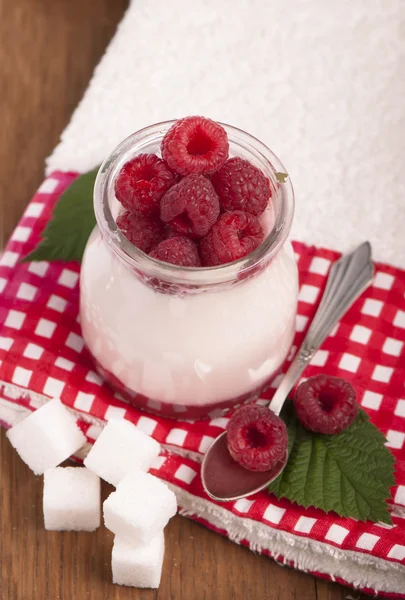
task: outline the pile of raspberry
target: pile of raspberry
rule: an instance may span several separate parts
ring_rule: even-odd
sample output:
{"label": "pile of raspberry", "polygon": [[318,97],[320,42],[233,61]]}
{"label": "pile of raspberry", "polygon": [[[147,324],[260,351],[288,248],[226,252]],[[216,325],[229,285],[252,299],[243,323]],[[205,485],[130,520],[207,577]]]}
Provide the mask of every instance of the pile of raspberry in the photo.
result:
{"label": "pile of raspberry", "polygon": [[117,219],[117,226],[132,244],[153,258],[184,267],[211,267],[229,263],[248,255],[260,245],[265,236],[259,218],[268,205],[271,195],[270,182],[261,171],[248,161],[238,157],[229,158],[229,144],[226,131],[220,124],[200,116],[191,116],[176,121],[163,138],[161,146],[161,158],[155,154],[139,154],[125,164],[115,180],[115,195],[125,210]]}

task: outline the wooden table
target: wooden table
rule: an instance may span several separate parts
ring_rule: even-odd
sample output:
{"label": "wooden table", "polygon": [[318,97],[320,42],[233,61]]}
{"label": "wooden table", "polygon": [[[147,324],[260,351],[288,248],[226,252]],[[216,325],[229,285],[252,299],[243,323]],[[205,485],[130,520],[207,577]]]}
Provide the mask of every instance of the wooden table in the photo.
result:
{"label": "wooden table", "polygon": [[[358,600],[364,597],[357,593],[281,566],[266,557],[261,557],[184,518],[175,517],[166,529],[166,554],[160,591],[139,590],[111,585],[110,560],[113,534],[102,527],[95,533],[47,532],[43,528],[42,505],[42,478],[36,478],[18,457],[1,430],[0,505],[0,600],[136,600],[253,600],[257,599],[276,600],[341,600],[350,595]],[[30,198],[43,179],[44,160],[58,141],[59,136],[85,89],[92,73],[126,8],[127,0],[0,0],[0,248],[4,245]],[[103,499],[112,490],[109,486],[103,485]]]}

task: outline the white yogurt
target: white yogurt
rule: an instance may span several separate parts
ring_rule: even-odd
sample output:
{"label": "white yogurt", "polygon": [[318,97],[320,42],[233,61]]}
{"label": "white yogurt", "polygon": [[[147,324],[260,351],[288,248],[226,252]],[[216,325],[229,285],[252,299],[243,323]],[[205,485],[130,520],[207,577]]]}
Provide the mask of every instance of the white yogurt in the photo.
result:
{"label": "white yogurt", "polygon": [[90,351],[103,368],[111,372],[128,388],[149,398],[177,406],[209,406],[247,394],[264,385],[286,359],[294,334],[298,287],[298,273],[291,246],[288,241],[265,269],[251,277],[234,285],[204,292],[177,296],[159,292],[147,285],[119,259],[102,239],[97,227],[88,242],[81,270],[81,324],[85,340]]}

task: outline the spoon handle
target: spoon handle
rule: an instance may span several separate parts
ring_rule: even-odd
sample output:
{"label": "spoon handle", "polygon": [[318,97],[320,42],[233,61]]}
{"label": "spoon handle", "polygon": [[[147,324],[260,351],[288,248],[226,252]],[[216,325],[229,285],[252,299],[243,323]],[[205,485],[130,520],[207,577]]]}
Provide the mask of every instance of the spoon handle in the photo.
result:
{"label": "spoon handle", "polygon": [[343,256],[332,265],[321,301],[306,336],[268,407],[276,414],[279,414],[286,398],[312,357],[315,351],[319,348],[330,332],[365,289],[371,284],[374,273],[374,269],[371,257],[371,245],[366,241],[351,253]]}

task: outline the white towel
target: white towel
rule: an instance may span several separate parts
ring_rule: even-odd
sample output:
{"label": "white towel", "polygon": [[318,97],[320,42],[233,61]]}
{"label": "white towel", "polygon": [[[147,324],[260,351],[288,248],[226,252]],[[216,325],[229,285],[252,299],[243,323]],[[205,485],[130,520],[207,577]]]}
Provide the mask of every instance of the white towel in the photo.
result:
{"label": "white towel", "polygon": [[133,131],[153,122],[193,114],[202,114],[240,127],[260,138],[281,158],[290,174],[296,193],[296,212],[292,237],[301,241],[344,251],[365,239],[370,239],[377,260],[405,267],[405,34],[405,0],[210,0],[136,0],[131,4],[70,123],[62,134],[61,141],[47,161],[47,172],[57,169],[85,171],[99,164],[114,146]]}

